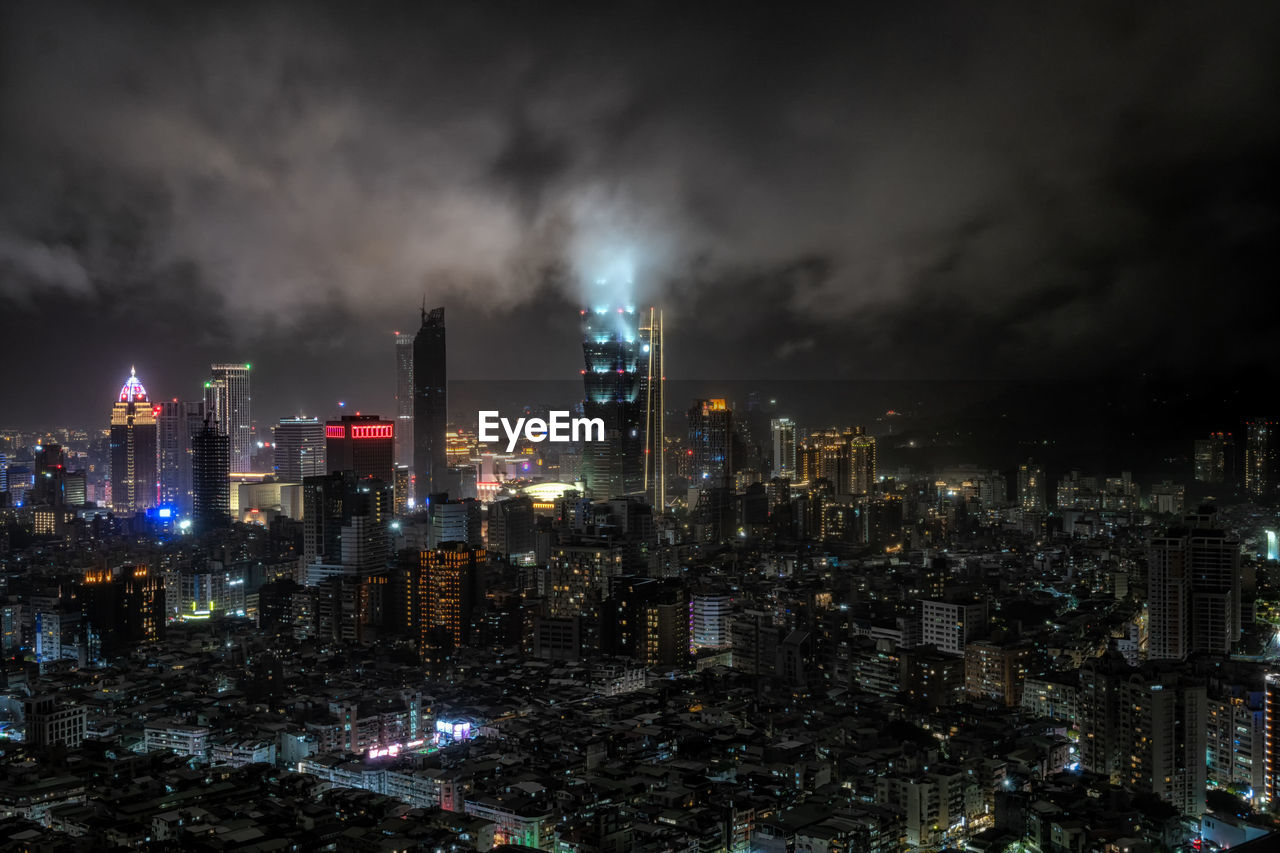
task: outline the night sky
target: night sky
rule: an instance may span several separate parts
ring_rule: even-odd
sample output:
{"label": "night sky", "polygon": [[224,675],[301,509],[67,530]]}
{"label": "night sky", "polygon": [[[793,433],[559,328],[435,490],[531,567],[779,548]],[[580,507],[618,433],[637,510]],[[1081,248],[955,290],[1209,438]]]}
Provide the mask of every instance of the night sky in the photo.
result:
{"label": "night sky", "polygon": [[451,376],[458,379],[574,379],[581,364],[577,307],[601,300],[600,276],[611,299],[666,307],[669,376],[694,379],[949,379],[1092,380],[1144,374],[1197,383],[1260,382],[1259,407],[1276,394],[1275,313],[1260,310],[1280,266],[1280,3],[916,4],[779,4],[358,3],[292,6],[11,2],[0,6],[0,335],[5,357],[0,426],[100,425],[132,363],[155,397],[196,397],[211,360],[253,361],[258,422],[299,411],[329,415],[336,400],[389,413],[394,386],[391,330],[416,331],[420,301],[447,306]]}

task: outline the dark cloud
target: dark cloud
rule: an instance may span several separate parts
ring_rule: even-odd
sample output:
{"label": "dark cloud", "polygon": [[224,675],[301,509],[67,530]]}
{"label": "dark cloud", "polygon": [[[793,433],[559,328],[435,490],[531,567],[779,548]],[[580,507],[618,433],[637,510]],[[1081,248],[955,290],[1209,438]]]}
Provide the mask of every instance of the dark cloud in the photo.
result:
{"label": "dark cloud", "polygon": [[[59,368],[59,390],[90,397],[134,360],[153,364],[153,386],[180,390],[199,379],[209,359],[252,358],[264,371],[258,397],[272,416],[352,393],[385,408],[391,385],[389,330],[413,328],[421,296],[449,305],[455,375],[553,377],[576,373],[575,310],[584,280],[635,278],[634,300],[667,306],[672,373],[689,376],[1093,376],[1130,368],[1214,376],[1270,361],[1268,317],[1254,307],[1277,269],[1280,8],[1272,4],[999,4],[769,5],[715,4],[236,4],[190,9],[164,4],[6,4],[0,18],[0,332],[13,354]],[[25,422],[43,415],[48,384],[26,370],[13,380],[25,403],[2,414]]]}

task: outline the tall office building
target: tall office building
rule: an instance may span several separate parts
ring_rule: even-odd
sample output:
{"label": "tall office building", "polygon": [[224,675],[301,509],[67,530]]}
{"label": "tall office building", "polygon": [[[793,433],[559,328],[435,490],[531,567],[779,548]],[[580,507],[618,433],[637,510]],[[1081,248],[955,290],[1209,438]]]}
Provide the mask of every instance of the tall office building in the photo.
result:
{"label": "tall office building", "polygon": [[[412,473],[409,465],[397,464],[394,470],[393,492],[394,498],[394,515],[401,516],[408,514],[410,505]],[[398,442],[400,438],[398,430],[395,438]]]}
{"label": "tall office building", "polygon": [[1023,510],[1032,511],[1045,511],[1047,507],[1047,487],[1043,467],[1029,460],[1018,468],[1018,504]]}
{"label": "tall office building", "polygon": [[413,444],[414,496],[420,503],[425,496],[439,492],[447,483],[446,437],[448,422],[446,348],[446,332],[443,306],[427,312],[424,307],[422,314],[422,324],[413,342]]}
{"label": "tall office building", "polygon": [[[388,552],[387,526],[392,514],[393,495],[390,484],[372,478],[358,479],[351,470],[305,478],[303,482],[303,559],[309,586],[324,577],[336,574],[355,575],[363,571],[376,571],[384,568]],[[317,565],[326,567],[323,571],[310,568]]]}
{"label": "tall office building", "polygon": [[428,513],[429,522],[428,541],[428,548],[440,547],[443,543],[458,542],[474,547],[483,546],[482,531],[482,508],[480,502],[473,498],[454,500],[445,500],[437,497],[431,501]]}
{"label": "tall office building", "polygon": [[1280,427],[1280,423],[1268,418],[1255,418],[1246,422],[1244,458],[1244,484],[1246,492],[1259,497],[1267,497],[1275,494],[1277,489],[1277,431]]}
{"label": "tall office building", "polygon": [[206,384],[206,400],[207,414],[211,415],[217,428],[230,438],[231,473],[250,473],[253,452],[250,377],[251,365],[247,363],[229,364],[211,364],[211,379]]}
{"label": "tall office building", "polygon": [[199,533],[230,525],[230,438],[221,431],[209,416],[192,439],[192,521],[194,530]]}
{"label": "tall office building", "polygon": [[665,345],[663,315],[660,309],[650,308],[647,320],[640,327],[642,373],[641,394],[645,404],[643,478],[646,497],[650,504],[660,512],[665,505],[666,499],[665,406],[665,366],[664,351]]}
{"label": "tall office building", "polygon": [[1234,456],[1234,445],[1231,433],[1217,432],[1210,434],[1208,438],[1194,440],[1194,477],[1197,482],[1219,484],[1230,482],[1233,474],[1231,470]]}
{"label": "tall office building", "polygon": [[733,441],[733,413],[724,399],[696,400],[688,415],[688,442],[691,453],[691,478],[695,486],[710,488],[729,486],[733,471],[732,445]]}
{"label": "tall office building", "polygon": [[450,542],[433,549],[421,552],[414,591],[416,616],[420,648],[429,645],[431,632],[438,630],[446,633],[455,649],[463,647],[470,640],[471,618],[476,596],[476,576],[487,555],[484,549],[471,547],[461,542]]}
{"label": "tall office building", "polygon": [[158,462],[160,486],[160,504],[175,506],[180,515],[190,515],[192,508],[192,437],[202,429],[205,415],[205,403],[201,401],[181,401],[174,399],[159,404],[159,413],[157,417],[158,443]]}
{"label": "tall office building", "polygon": [[775,477],[795,480],[797,476],[797,456],[796,425],[791,419],[786,417],[773,419],[771,423],[773,450],[773,466],[772,475]]}
{"label": "tall office building", "polygon": [[38,506],[63,506],[70,502],[67,495],[67,473],[63,448],[54,442],[38,446],[35,457],[30,505]]}
{"label": "tall office building", "polygon": [[413,448],[414,438],[413,425],[414,403],[414,337],[395,331],[395,354],[396,362],[395,461],[397,465],[406,465],[413,469]]}
{"label": "tall office building", "polygon": [[[527,495],[496,500],[487,505],[487,524],[485,530],[486,548],[489,553],[512,559],[531,555],[535,552],[536,532],[536,519],[533,502]],[[434,520],[431,528],[434,532]]]}
{"label": "tall office building", "polygon": [[1242,609],[1250,605],[1242,601],[1239,544],[1218,527],[1211,508],[1202,508],[1197,514],[1187,516],[1182,524],[1152,539],[1148,560],[1148,580],[1149,658],[1180,660],[1195,652],[1228,655],[1240,637],[1244,620]]}
{"label": "tall office building", "polygon": [[120,512],[139,512],[156,505],[158,490],[156,408],[150,402],[145,388],[131,368],[131,375],[120,390],[112,412],[110,435],[110,478],[113,508]]}
{"label": "tall office building", "polygon": [[389,486],[394,483],[394,432],[395,422],[382,420],[378,415],[356,415],[344,416],[338,421],[327,421],[325,426],[326,446],[326,463],[329,473],[351,471],[359,479],[374,478]]}
{"label": "tall office building", "polygon": [[589,442],[584,446],[582,479],[587,490],[597,499],[643,494],[645,487],[644,453],[645,401],[641,396],[641,342],[634,308],[597,307],[592,310],[582,310],[584,342],[584,413],[586,417],[602,419],[605,441]]}
{"label": "tall office building", "polygon": [[326,427],[318,418],[300,417],[280,419],[274,430],[275,452],[275,470],[279,480],[301,483],[305,477],[327,474],[326,459]]}

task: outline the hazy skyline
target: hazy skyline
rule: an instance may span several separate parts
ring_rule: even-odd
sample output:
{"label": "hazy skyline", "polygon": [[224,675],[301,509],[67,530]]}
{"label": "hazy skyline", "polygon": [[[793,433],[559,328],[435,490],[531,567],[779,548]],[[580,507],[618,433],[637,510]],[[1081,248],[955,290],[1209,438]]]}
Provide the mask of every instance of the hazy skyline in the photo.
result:
{"label": "hazy skyline", "polygon": [[600,275],[637,284],[609,298],[665,307],[670,374],[682,378],[1091,378],[1136,372],[1230,382],[1238,370],[1275,377],[1269,318],[1257,308],[1277,268],[1278,17],[1274,4],[968,8],[906,4],[861,9],[827,6],[494,4],[172,7],[13,3],[0,10],[3,68],[0,87],[0,338],[25,368],[9,374],[0,426],[92,420],[135,364],[154,395],[195,397],[210,361],[251,360],[263,415],[320,412],[341,398],[388,413],[395,380],[391,330],[415,332],[420,301],[448,305],[451,378],[574,378],[581,363],[576,313]]}

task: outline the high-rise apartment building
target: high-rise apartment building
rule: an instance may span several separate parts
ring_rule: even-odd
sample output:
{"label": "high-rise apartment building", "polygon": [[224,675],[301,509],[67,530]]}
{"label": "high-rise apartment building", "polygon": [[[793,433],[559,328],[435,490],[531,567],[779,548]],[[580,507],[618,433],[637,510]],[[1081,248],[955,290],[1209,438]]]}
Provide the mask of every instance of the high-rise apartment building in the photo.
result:
{"label": "high-rise apartment building", "polygon": [[1240,637],[1243,624],[1239,543],[1217,526],[1211,508],[1202,508],[1197,514],[1186,516],[1182,524],[1152,539],[1148,555],[1148,613],[1149,627],[1148,656],[1152,659],[1182,659],[1194,652],[1228,655]]}
{"label": "high-rise apartment building", "polygon": [[1042,466],[1029,459],[1026,463],[1019,466],[1018,473],[1018,504],[1023,510],[1042,512],[1047,509],[1047,486],[1044,470]]}
{"label": "high-rise apartment building", "polygon": [[1256,418],[1246,421],[1244,457],[1244,486],[1246,491],[1254,496],[1263,497],[1274,495],[1277,490],[1278,475],[1277,464],[1277,431],[1280,427],[1280,423],[1270,418]]}
{"label": "high-rise apartment building", "polygon": [[585,394],[583,407],[586,418],[600,418],[604,425],[604,440],[587,443],[583,448],[582,477],[584,485],[596,500],[639,494],[644,492],[645,400],[641,395],[642,349],[636,315],[632,307],[582,309],[584,366],[582,371]]}
{"label": "high-rise apartment building", "polygon": [[864,427],[856,426],[851,433],[846,436],[849,448],[850,468],[849,494],[858,495],[871,495],[875,489],[877,478],[877,457],[875,437],[867,434]]}
{"label": "high-rise apartment building", "polygon": [[339,420],[326,422],[325,428],[326,442],[326,465],[330,473],[352,471],[358,479],[374,478],[389,486],[394,483],[394,421],[384,421],[378,415],[357,415],[344,416]]}
{"label": "high-rise apartment building", "polygon": [[230,438],[215,425],[212,418],[208,418],[192,439],[192,527],[198,532],[228,526],[230,522]]}
{"label": "high-rise apartment building", "polygon": [[[864,427],[856,426],[841,430],[832,428],[812,433],[802,446],[795,450],[795,479],[814,485],[818,479],[826,479],[836,495],[868,495],[874,493],[877,474],[876,438],[867,434]],[[781,427],[785,439],[789,430],[794,436],[794,427],[786,428],[789,424]]]}
{"label": "high-rise apartment building", "polygon": [[1230,482],[1233,477],[1234,445],[1232,434],[1224,432],[1214,432],[1206,438],[1194,440],[1194,477],[1197,482],[1219,484]]}
{"label": "high-rise apartment building", "polygon": [[443,306],[429,311],[422,310],[422,324],[413,342],[413,436],[414,496],[420,504],[426,496],[440,491],[442,486],[447,486],[446,436],[448,423],[446,352],[446,333]]}
{"label": "high-rise apartment building", "polygon": [[316,417],[281,418],[274,429],[275,455],[275,471],[278,479],[289,482],[301,483],[305,477],[327,474],[326,459],[326,426]]}
{"label": "high-rise apartment building", "polygon": [[211,378],[206,384],[206,414],[212,417],[216,428],[230,439],[231,473],[250,473],[253,453],[250,374],[252,365],[245,363],[218,363],[211,365]]}
{"label": "high-rise apartment building", "polygon": [[414,435],[413,425],[414,405],[414,337],[395,331],[396,386],[395,433],[395,461],[397,465],[407,465],[412,471]]}
{"label": "high-rise apartment building", "polygon": [[797,480],[797,444],[796,425],[791,419],[786,417],[772,419],[771,424],[773,455],[772,476],[793,480]]}
{"label": "high-rise apartment building", "polygon": [[1206,751],[1207,747],[1206,685],[1178,670],[1154,664],[1131,668],[1120,654],[1113,652],[1086,662],[1081,668],[1080,718],[1080,751],[1083,768],[1103,776],[1133,792],[1156,795],[1189,817],[1198,817],[1204,812],[1207,775]]}
{"label": "high-rise apartment building", "polygon": [[112,492],[111,504],[117,512],[139,512],[156,505],[158,494],[156,409],[150,401],[145,388],[131,368],[131,375],[120,390],[112,412],[110,435],[110,480]]}

